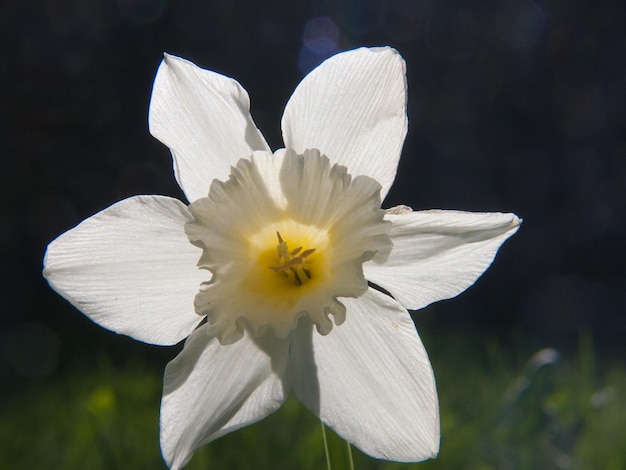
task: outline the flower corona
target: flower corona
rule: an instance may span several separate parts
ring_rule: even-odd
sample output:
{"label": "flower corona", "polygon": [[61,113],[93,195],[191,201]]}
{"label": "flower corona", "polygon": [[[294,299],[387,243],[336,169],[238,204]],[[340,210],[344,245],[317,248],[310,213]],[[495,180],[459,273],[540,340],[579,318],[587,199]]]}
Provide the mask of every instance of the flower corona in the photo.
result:
{"label": "flower corona", "polygon": [[321,334],[329,334],[333,324],[343,323],[346,313],[340,297],[359,297],[368,288],[363,272],[363,263],[375,257],[380,261],[390,252],[391,242],[387,234],[389,226],[380,207],[380,185],[369,177],[361,176],[353,179],[341,165],[330,165],[329,159],[313,148],[300,155],[286,150],[272,154],[257,151],[252,159],[239,161],[227,182],[214,181],[206,198],[197,199],[189,208],[194,220],[185,226],[191,242],[203,249],[199,267],[212,273],[211,281],[204,284],[196,298],[195,305],[197,313],[206,315],[213,332],[224,344],[240,339],[247,326],[258,337],[270,329],[279,337],[285,338],[296,326],[299,318],[305,316],[311,319]]}

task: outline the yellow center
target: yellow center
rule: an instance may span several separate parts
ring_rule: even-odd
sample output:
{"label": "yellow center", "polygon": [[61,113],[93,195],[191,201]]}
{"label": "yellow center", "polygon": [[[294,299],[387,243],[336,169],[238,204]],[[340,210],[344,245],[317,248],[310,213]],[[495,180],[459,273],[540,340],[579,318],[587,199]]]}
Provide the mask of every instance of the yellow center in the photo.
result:
{"label": "yellow center", "polygon": [[269,225],[249,238],[249,269],[243,285],[248,293],[259,295],[278,304],[293,305],[305,294],[318,287],[330,278],[330,239],[327,231],[313,226],[301,224],[289,218],[278,223]]}

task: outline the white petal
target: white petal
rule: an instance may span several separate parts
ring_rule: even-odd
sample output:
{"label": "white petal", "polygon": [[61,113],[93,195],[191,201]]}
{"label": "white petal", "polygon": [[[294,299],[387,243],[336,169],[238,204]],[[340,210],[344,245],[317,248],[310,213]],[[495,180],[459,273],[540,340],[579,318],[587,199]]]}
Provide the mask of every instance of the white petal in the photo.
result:
{"label": "white petal", "polygon": [[289,392],[289,385],[282,380],[288,355],[289,342],[285,340],[278,340],[270,336],[253,340],[246,334],[237,342],[223,347],[209,331],[209,325],[205,324],[194,332],[187,341],[183,350],[166,368],[160,421],[161,433],[161,447],[164,458],[172,469],[178,469],[187,463],[197,448],[225,434],[260,420],[280,407]]}
{"label": "white petal", "polygon": [[347,309],[346,322],[324,337],[299,326],[293,343],[291,368],[294,391],[307,407],[344,438],[372,457],[405,462],[418,461],[434,457],[439,449],[439,425],[438,404],[433,372],[425,350],[408,313],[390,297],[371,289],[359,299],[343,299]]}
{"label": "white petal", "polygon": [[195,267],[202,251],[189,242],[184,232],[184,225],[191,218],[185,205],[176,199],[160,196],[137,196],[119,202],[91,217],[50,243],[44,259],[44,275],[52,287],[93,321],[115,332],[128,335],[144,342],[163,345],[176,343],[187,336],[202,319],[194,312],[193,301],[202,281],[206,281],[208,274]]}
{"label": "white petal", "polygon": [[170,148],[173,156],[176,179],[190,202],[207,195],[210,183],[215,178],[226,180],[231,168],[240,158],[248,158],[254,150],[269,150],[268,145],[254,123],[249,113],[249,98],[246,91],[234,80],[214,72],[202,69],[189,61],[170,55],[165,55],[155,79],[150,106],[149,117],[150,132],[158,139]]}
{"label": "white petal", "polygon": [[338,54],[328,59],[306,76],[298,86],[287,104],[282,121],[283,138],[286,146],[301,154],[308,148],[316,148],[329,157],[330,162],[343,164],[352,175],[368,175],[382,184],[381,199],[385,197],[395,177],[397,166],[407,129],[405,63],[395,49],[385,48],[363,48]]}
{"label": "white petal", "polygon": [[385,218],[392,222],[391,239],[395,246],[385,264],[365,263],[364,268],[366,278],[389,291],[405,308],[419,309],[433,302],[454,297],[472,285],[491,264],[501,244],[518,230],[521,220],[513,214],[497,213],[475,213],[455,211],[431,210],[398,214],[388,213]]}

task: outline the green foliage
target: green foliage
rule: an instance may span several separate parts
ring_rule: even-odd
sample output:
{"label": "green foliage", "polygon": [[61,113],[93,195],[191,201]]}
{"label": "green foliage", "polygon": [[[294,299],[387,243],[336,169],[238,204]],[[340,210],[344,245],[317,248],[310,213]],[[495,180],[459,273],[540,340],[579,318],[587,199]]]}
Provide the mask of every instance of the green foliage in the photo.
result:
{"label": "green foliage", "polygon": [[[374,460],[352,447],[355,469],[476,469],[626,469],[626,448],[622,445],[626,430],[626,371],[620,361],[600,360],[588,335],[581,334],[578,351],[529,350],[466,334],[451,333],[444,338],[426,340],[438,381],[441,405],[442,438],[440,455],[437,459],[417,464],[403,464]],[[4,397],[0,406],[0,469],[164,469],[158,445],[158,411],[161,389],[162,367],[132,361],[117,369],[103,359],[97,367],[90,368],[77,364],[48,381],[30,383]],[[300,469],[326,469],[326,464],[320,422],[292,396],[279,411],[261,422],[228,435],[198,450],[187,468],[191,470],[211,468]],[[349,469],[346,443],[327,428],[328,444],[333,470]]]}
{"label": "green foliage", "polygon": [[94,369],[77,368],[47,383],[34,383],[17,393],[1,408],[0,435],[0,468],[13,469],[88,469],[99,470],[119,468],[148,469],[162,467],[158,444],[158,409],[160,397],[161,379],[156,370],[144,370],[138,363],[117,371],[104,360]]}

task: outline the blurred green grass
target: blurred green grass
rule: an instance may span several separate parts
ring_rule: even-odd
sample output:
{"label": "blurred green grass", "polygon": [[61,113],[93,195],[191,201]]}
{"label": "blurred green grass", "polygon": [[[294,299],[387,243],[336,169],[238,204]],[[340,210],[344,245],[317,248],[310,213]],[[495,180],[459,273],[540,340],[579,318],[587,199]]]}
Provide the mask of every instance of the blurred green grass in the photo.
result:
{"label": "blurred green grass", "polygon": [[[520,347],[505,341],[462,332],[448,332],[445,337],[425,338],[438,382],[442,429],[441,451],[438,459],[417,464],[403,464],[374,460],[352,447],[355,469],[602,469],[626,469],[626,373],[622,359],[610,354],[600,357],[589,334],[582,333],[575,347],[558,350],[533,346],[537,341],[519,340]],[[134,358],[114,367],[103,354],[95,367],[77,361],[50,378],[27,382],[5,393],[0,408],[0,469],[164,469],[158,445],[158,415],[163,365]],[[320,422],[292,396],[279,411],[261,422],[226,436],[198,450],[186,469],[326,469]],[[346,443],[328,431],[331,460],[334,470],[348,468]]]}

